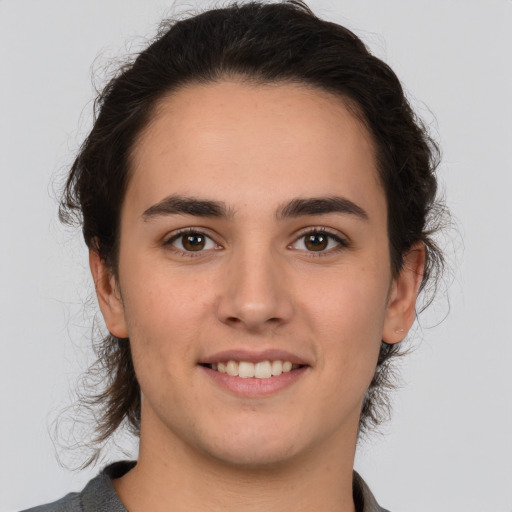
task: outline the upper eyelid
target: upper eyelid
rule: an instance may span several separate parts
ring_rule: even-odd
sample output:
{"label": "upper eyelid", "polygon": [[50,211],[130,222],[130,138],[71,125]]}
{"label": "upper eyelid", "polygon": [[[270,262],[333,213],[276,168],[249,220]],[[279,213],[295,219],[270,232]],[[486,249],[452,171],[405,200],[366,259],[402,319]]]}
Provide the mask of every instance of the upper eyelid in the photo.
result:
{"label": "upper eyelid", "polygon": [[175,240],[181,236],[190,233],[195,233],[203,235],[208,238],[215,242],[215,243],[220,245],[216,240],[214,235],[212,235],[208,229],[201,227],[187,227],[175,230],[166,234],[163,238],[164,243],[168,243]]}
{"label": "upper eyelid", "polygon": [[296,240],[306,235],[313,233],[321,233],[339,239],[344,242],[349,243],[350,240],[348,236],[336,229],[331,228],[324,226],[310,226],[299,230],[294,233],[294,239]]}

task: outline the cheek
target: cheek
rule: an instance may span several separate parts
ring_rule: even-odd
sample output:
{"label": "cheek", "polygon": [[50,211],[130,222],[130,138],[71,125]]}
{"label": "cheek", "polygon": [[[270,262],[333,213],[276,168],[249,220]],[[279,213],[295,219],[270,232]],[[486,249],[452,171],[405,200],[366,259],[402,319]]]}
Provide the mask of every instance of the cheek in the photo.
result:
{"label": "cheek", "polygon": [[346,385],[351,382],[358,383],[361,379],[369,383],[374,373],[381,343],[386,310],[388,284],[382,273],[363,269],[356,272],[352,267],[352,271],[343,276],[339,272],[337,280],[333,277],[325,282],[322,291],[318,291],[305,302],[304,309],[321,341],[319,359],[326,369],[330,369],[334,379],[340,374],[353,376],[353,378],[345,378],[341,381]]}
{"label": "cheek", "polygon": [[178,378],[182,369],[177,367],[176,360],[193,363],[197,348],[198,330],[202,322],[201,316],[205,314],[205,297],[198,298],[197,290],[201,289],[200,284],[193,279],[186,279],[171,275],[165,268],[152,267],[145,272],[143,266],[131,265],[130,270],[124,277],[122,290],[125,315],[135,368],[142,386],[146,376],[159,374],[161,378]]}
{"label": "cheek", "polygon": [[[340,269],[336,269],[320,278],[316,276],[307,277],[310,285],[301,287],[307,292],[303,294],[302,303],[316,319],[320,329],[337,330],[344,338],[350,334],[350,338],[356,337],[371,338],[370,333],[381,335],[386,310],[388,289],[391,276],[378,266],[368,266],[362,267],[348,266]],[[311,282],[316,282],[316,286],[311,286]]]}
{"label": "cheek", "polygon": [[[204,293],[209,287],[205,285],[205,280],[200,278],[192,272],[185,272],[174,269],[165,262],[159,261],[152,263],[150,258],[146,258],[149,262],[141,258],[133,258],[127,261],[125,267],[128,271],[121,277],[123,297],[128,323],[131,323],[133,328],[139,330],[140,326],[151,331],[161,329],[165,324],[169,328],[178,326],[188,318],[194,318],[203,310],[206,298]],[[187,327],[191,329],[193,324],[188,323]]]}
{"label": "cheek", "polygon": [[[170,404],[180,403],[183,399],[183,386],[189,382],[190,372],[197,360],[197,327],[197,301],[182,299],[178,293],[165,293],[159,288],[145,294],[139,294],[127,302],[125,308],[133,362],[138,381],[142,392],[153,408],[166,410]],[[194,395],[194,389],[189,389],[190,396]]]}

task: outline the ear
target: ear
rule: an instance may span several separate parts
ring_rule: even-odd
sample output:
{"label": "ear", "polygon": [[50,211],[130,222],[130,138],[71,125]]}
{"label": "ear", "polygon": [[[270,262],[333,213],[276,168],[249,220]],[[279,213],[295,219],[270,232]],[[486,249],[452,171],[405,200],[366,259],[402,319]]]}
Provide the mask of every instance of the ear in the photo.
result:
{"label": "ear", "polygon": [[113,335],[119,338],[127,338],[128,334],[125,320],[123,303],[117,282],[110,268],[107,267],[106,263],[100,256],[97,250],[89,249],[89,263],[94,282],[99,305],[108,331]]}
{"label": "ear", "polygon": [[405,338],[415,319],[415,307],[417,297],[422,280],[425,262],[425,248],[422,242],[415,243],[405,256],[403,266],[398,276],[393,280],[390,291],[382,339],[387,343],[392,344],[400,342]]}

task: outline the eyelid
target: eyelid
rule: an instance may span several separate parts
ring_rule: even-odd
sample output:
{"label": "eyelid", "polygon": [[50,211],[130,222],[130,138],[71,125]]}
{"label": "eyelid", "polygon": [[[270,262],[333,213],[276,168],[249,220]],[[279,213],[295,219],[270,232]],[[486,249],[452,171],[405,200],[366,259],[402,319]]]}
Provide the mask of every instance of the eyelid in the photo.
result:
{"label": "eyelid", "polygon": [[[300,230],[294,237],[294,241],[287,247],[297,250],[300,250],[305,252],[312,256],[324,256],[350,247],[350,241],[344,234],[336,230],[331,229],[324,226],[311,226]],[[300,249],[296,249],[293,247],[298,241],[306,236],[313,234],[320,234],[325,235],[336,241],[338,245],[333,248],[321,251],[309,251]]]}
{"label": "eyelid", "polygon": [[[223,248],[215,239],[212,235],[208,234],[208,230],[206,228],[198,227],[186,227],[173,231],[164,237],[163,242],[164,247],[168,248],[176,253],[180,255],[184,255],[188,257],[194,257],[203,256],[213,250],[218,250]],[[181,237],[188,234],[197,234],[203,236],[213,242],[215,246],[214,248],[200,250],[198,251],[189,251],[183,250],[173,245],[173,243]]]}
{"label": "eyelid", "polygon": [[203,235],[215,241],[215,234],[212,234],[211,230],[207,228],[200,226],[187,226],[182,228],[178,228],[169,232],[163,236],[163,243],[168,243],[172,240],[177,238],[181,235],[192,233],[195,233]]}

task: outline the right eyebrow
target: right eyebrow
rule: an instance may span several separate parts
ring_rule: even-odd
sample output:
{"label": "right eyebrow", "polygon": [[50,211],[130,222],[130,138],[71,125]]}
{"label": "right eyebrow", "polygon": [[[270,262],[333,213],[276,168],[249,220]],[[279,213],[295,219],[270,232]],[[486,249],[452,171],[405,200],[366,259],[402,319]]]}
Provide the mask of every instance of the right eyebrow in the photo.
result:
{"label": "right eyebrow", "polygon": [[167,197],[145,210],[142,215],[143,221],[148,221],[156,217],[181,214],[202,217],[229,218],[233,218],[233,211],[226,206],[225,203],[216,201],[199,199],[191,197],[176,195],[172,195]]}
{"label": "right eyebrow", "polygon": [[292,200],[280,208],[277,214],[278,219],[298,217],[301,216],[322,215],[336,213],[348,215],[352,215],[364,221],[368,221],[369,217],[367,212],[363,208],[345,197],[333,196],[327,197],[297,198]]}

